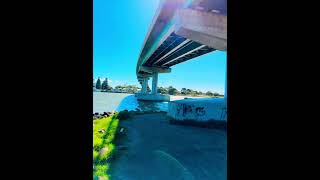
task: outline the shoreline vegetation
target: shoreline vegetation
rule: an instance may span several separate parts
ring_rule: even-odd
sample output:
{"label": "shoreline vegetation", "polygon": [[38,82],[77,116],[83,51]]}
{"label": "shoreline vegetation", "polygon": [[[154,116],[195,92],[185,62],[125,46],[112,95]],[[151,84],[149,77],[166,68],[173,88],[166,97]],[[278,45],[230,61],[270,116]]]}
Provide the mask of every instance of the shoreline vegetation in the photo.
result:
{"label": "shoreline vegetation", "polygon": [[119,123],[119,118],[118,120],[116,114],[108,116],[102,116],[99,118],[94,118],[93,125],[93,169],[94,179],[103,179],[107,180],[110,178],[107,172],[109,168],[110,164],[110,159],[112,158],[115,148],[113,141],[115,137]]}
{"label": "shoreline vegetation", "polygon": [[[224,95],[219,95],[221,94],[214,96],[216,95],[211,96],[205,95],[204,94],[198,95],[194,95],[190,94],[186,95],[187,94],[183,94],[179,93],[181,94],[175,94],[170,96],[179,96],[187,98],[194,97],[209,98],[224,98]],[[108,91],[96,90],[92,91],[95,92],[109,93],[122,94],[134,94],[138,92],[133,93],[131,92],[118,92]],[[163,94],[166,95],[171,95],[169,94]],[[162,94],[164,93],[159,93]]]}
{"label": "shoreline vegetation", "polygon": [[[116,147],[115,140],[116,137],[120,136],[125,134],[125,129],[119,126],[120,122],[127,119],[133,115],[138,114],[149,114],[147,112],[143,112],[138,110],[137,111],[133,111],[123,110],[125,111],[115,112],[93,113],[93,180],[108,180],[111,178],[109,173],[109,169],[113,159],[114,159],[115,151],[119,148],[121,149],[122,147]],[[155,113],[153,112],[148,112],[151,113]]]}
{"label": "shoreline vegetation", "polygon": [[93,113],[93,179],[105,180],[109,180],[110,176],[108,172],[112,159],[113,159],[116,148],[114,143],[115,137],[123,132],[123,128],[119,129],[119,124],[120,120],[128,119],[129,115],[128,111],[122,111],[120,112],[105,112],[101,114],[97,113]]}
{"label": "shoreline vegetation", "polygon": [[[222,95],[216,92],[212,92],[210,91],[204,92],[190,89],[186,88],[181,88],[181,90],[179,90],[171,86],[167,87],[158,87],[158,93],[166,95],[182,96],[197,97],[202,97],[215,98],[224,97],[224,95]],[[108,78],[104,78],[106,79],[101,83],[100,79],[99,77],[97,81],[93,83],[93,91],[95,92],[99,92],[120,93],[124,93],[133,94],[137,93],[141,91],[141,88],[140,88],[135,85],[119,85],[114,87],[114,88],[109,85],[108,82]],[[151,90],[148,86],[147,92],[151,92]]]}
{"label": "shoreline vegetation", "polygon": [[[174,95],[170,95],[173,96],[179,96],[188,98],[189,97],[196,97],[211,98],[223,98],[224,96],[225,95],[220,95],[220,94],[216,96],[199,95],[188,95],[180,94],[176,94]],[[105,91],[95,90],[92,92],[99,92],[106,93],[125,94],[134,94],[136,93],[124,92],[119,92]],[[165,94],[168,95],[170,94]],[[160,94],[162,94],[161,92]]]}

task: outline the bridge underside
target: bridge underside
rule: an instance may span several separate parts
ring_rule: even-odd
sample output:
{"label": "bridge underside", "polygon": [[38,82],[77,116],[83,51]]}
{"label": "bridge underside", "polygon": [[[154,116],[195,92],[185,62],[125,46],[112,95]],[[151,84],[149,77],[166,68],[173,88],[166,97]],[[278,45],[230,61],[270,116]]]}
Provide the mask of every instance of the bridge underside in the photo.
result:
{"label": "bridge underside", "polygon": [[152,94],[157,94],[157,89],[158,73],[167,73],[171,72],[171,67],[175,65],[216,50],[226,51],[227,45],[227,19],[226,0],[162,0],[154,18],[150,29],[147,35],[137,63],[137,78],[142,86],[142,94],[147,93],[146,88],[148,85],[148,79],[152,76]]}
{"label": "bridge underside", "polygon": [[213,51],[214,49],[183,37],[176,35],[173,31],[152,55],[148,60],[148,61],[143,64],[146,66],[156,66],[169,67],[204,54]]}
{"label": "bridge underside", "polygon": [[[147,67],[158,67],[163,68],[165,69],[175,65],[194,58],[210,52],[214,51],[215,49],[183,37],[179,36],[173,32],[172,32],[142,66]],[[146,76],[152,76],[152,73],[141,70],[140,73],[141,77]],[[142,82],[142,79],[140,77],[139,82]]]}

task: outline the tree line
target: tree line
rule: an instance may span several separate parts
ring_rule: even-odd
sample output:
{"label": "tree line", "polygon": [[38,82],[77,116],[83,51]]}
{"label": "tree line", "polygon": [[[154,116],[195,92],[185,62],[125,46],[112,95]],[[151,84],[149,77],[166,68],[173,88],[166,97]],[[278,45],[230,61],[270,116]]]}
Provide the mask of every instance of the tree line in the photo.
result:
{"label": "tree line", "polygon": [[201,91],[191,90],[193,89],[182,88],[179,92],[179,90],[171,86],[170,86],[166,88],[164,87],[158,87],[158,92],[162,94],[177,95],[181,95],[198,96],[222,96],[219,93],[215,92],[214,93],[210,91],[205,92],[205,93]]}
{"label": "tree line", "polygon": [[108,79],[106,77],[105,79],[101,84],[101,81],[99,77],[96,82],[96,83],[93,84],[93,87],[104,92],[113,92],[111,91],[119,92],[134,93],[138,92],[139,88],[137,86],[131,85],[119,85],[114,87],[116,88],[111,87],[108,83]]}
{"label": "tree line", "polygon": [[[198,96],[210,96],[214,97],[221,96],[223,96],[216,92],[207,91],[207,92],[198,91],[186,88],[182,88],[180,91],[177,89],[171,86],[167,87],[158,87],[158,93],[164,94],[175,95],[179,95]],[[141,89],[134,85],[119,85],[114,87],[116,88],[112,88],[108,83],[108,79],[106,78],[102,83],[99,77],[98,79],[94,85],[95,88],[99,90],[107,92],[116,91],[131,93],[137,93]],[[147,91],[150,92],[151,90],[148,85]]]}
{"label": "tree line", "polygon": [[108,91],[112,90],[112,87],[108,85],[108,80],[106,77],[105,79],[101,84],[101,81],[99,77],[98,79],[94,85],[93,85],[96,89],[100,90],[104,90]]}

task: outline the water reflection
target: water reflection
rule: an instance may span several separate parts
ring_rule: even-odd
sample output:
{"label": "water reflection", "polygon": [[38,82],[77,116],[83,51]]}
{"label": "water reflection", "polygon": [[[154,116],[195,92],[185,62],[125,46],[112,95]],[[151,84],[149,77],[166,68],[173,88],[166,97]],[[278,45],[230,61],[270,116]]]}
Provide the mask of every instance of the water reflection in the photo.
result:
{"label": "water reflection", "polygon": [[167,111],[168,107],[168,103],[166,102],[160,102],[144,101],[136,101],[138,102],[138,106],[139,110],[144,111]]}
{"label": "water reflection", "polygon": [[136,97],[133,95],[129,95],[122,100],[119,105],[116,109],[116,111],[128,110],[128,111],[132,110],[136,110],[138,109],[141,111],[167,111],[168,107],[168,103],[166,102],[161,102],[143,101],[138,101]]}

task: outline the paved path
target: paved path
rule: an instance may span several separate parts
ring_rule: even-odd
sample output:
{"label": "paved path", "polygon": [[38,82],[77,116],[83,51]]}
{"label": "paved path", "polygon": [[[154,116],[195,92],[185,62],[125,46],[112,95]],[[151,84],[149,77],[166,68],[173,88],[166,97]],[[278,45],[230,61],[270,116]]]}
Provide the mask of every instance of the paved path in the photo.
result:
{"label": "paved path", "polygon": [[211,129],[174,125],[169,124],[165,117],[165,113],[154,113],[152,114],[136,115],[130,119],[122,121],[120,126],[125,127],[127,135],[119,138],[115,143],[118,147],[123,146],[128,148],[122,150],[118,150],[115,156],[116,158],[112,163],[110,171],[111,176],[111,180],[190,180],[226,180],[227,168],[227,140],[226,132],[221,130]]}

